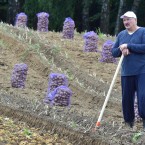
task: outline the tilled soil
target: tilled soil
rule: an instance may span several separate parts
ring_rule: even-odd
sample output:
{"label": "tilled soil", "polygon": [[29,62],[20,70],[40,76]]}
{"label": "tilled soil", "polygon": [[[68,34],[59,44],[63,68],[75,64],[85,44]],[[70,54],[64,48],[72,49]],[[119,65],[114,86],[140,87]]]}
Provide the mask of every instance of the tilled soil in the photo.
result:
{"label": "tilled soil", "polygon": [[44,128],[39,128],[29,127],[26,123],[21,121],[17,121],[16,119],[12,120],[12,119],[5,116],[1,116],[0,119],[0,144],[3,145],[39,145],[70,145],[72,144],[68,142],[66,138],[59,138],[58,135],[51,132],[47,132],[42,129]]}
{"label": "tilled soil", "polygon": [[[87,53],[83,52],[83,47],[84,43],[82,35],[75,32],[75,36],[73,40],[62,39],[61,33],[50,32],[46,33],[41,33],[30,30],[17,29],[17,28],[1,23],[0,26],[0,96],[0,104],[3,109],[2,114],[18,118],[18,120],[23,120],[29,123],[33,122],[33,126],[37,126],[37,122],[33,120],[33,116],[41,118],[42,122],[45,120],[51,121],[55,124],[52,128],[50,123],[48,126],[43,124],[44,129],[58,131],[58,135],[61,136],[61,131],[64,136],[68,134],[71,143],[76,144],[90,145],[96,144],[98,138],[98,144],[120,144],[134,144],[133,138],[138,132],[142,132],[141,123],[136,123],[137,130],[132,130],[125,128],[122,117],[121,100],[120,77],[118,76],[109,101],[103,116],[100,127],[94,130],[96,121],[97,121],[102,106],[117,65],[110,63],[104,63],[98,62],[101,56],[100,53]],[[43,100],[46,96],[48,84],[48,77],[51,72],[66,74],[69,80],[69,86],[73,93],[71,100],[71,106],[66,108],[54,106],[52,107],[43,103]],[[21,62],[25,63],[29,66],[25,89],[20,89],[12,88],[10,82],[11,75],[14,65]],[[106,40],[115,38],[109,36],[105,36],[99,39],[98,48],[100,51],[103,44]],[[143,135],[141,134],[137,140],[136,138],[136,143],[143,144]],[[28,120],[23,114],[26,112],[33,114]],[[71,138],[71,131],[76,140],[73,142]],[[86,136],[82,140],[84,139],[84,141],[80,141],[81,136]],[[58,124],[63,124],[64,132],[62,128],[59,130],[62,126]],[[16,111],[20,111],[18,115]],[[77,132],[80,132],[75,136],[74,136]],[[6,110],[6,108],[12,108],[10,109]],[[69,131],[66,131],[67,127]],[[85,139],[87,135],[87,139]]]}

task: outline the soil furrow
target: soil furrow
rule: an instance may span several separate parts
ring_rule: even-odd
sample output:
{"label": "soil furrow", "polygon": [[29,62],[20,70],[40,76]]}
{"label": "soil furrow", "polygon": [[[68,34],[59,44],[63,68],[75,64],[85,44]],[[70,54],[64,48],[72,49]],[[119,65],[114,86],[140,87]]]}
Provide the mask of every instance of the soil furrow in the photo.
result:
{"label": "soil furrow", "polygon": [[40,117],[39,117],[35,114],[29,113],[31,112],[26,112],[22,110],[19,110],[5,106],[0,105],[0,115],[4,115],[10,117],[19,121],[23,121],[29,124],[30,126],[31,127],[42,128],[46,130],[50,130],[54,133],[56,133],[60,136],[58,137],[67,137],[70,142],[74,144],[81,145],[109,145],[109,144],[100,139],[98,138],[100,137],[93,137],[89,134],[87,134],[80,132],[77,131],[77,132],[71,129],[66,127],[65,125],[61,124],[58,123],[60,122],[56,122],[56,121]]}

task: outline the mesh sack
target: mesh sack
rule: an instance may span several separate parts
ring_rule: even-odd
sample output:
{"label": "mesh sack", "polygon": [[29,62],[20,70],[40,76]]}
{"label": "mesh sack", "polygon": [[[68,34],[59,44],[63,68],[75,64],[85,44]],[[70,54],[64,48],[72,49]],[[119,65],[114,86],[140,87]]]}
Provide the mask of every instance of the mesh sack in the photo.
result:
{"label": "mesh sack", "polygon": [[24,13],[22,12],[16,15],[15,26],[24,28],[27,27],[27,15]]}
{"label": "mesh sack", "polygon": [[97,52],[98,50],[98,36],[94,31],[90,31],[90,32],[85,33],[83,36],[85,42],[84,47],[84,52]]}
{"label": "mesh sack", "polygon": [[63,38],[68,39],[73,39],[74,37],[74,30],[75,24],[73,20],[69,17],[67,18],[66,18],[63,24]]}
{"label": "mesh sack", "polygon": [[45,103],[49,102],[51,105],[60,106],[69,106],[70,104],[70,98],[72,95],[72,91],[66,86],[61,86],[57,87],[54,91],[50,92],[46,98],[45,99]]}
{"label": "mesh sack", "polygon": [[49,14],[45,12],[41,12],[37,14],[36,14],[38,19],[37,26],[37,31],[44,32],[48,32],[48,28],[49,20],[48,21]]}
{"label": "mesh sack", "polygon": [[15,64],[14,68],[12,72],[11,81],[11,86],[15,88],[25,88],[25,84],[28,68],[28,66],[26,64],[22,63],[18,64]]}
{"label": "mesh sack", "polygon": [[68,86],[68,81],[67,77],[63,74],[55,73],[51,73],[49,76],[48,87],[48,91],[47,92],[49,93],[55,89],[56,88],[62,85],[64,86]]}
{"label": "mesh sack", "polygon": [[112,48],[114,44],[114,42],[110,40],[107,40],[103,45],[102,51],[101,54],[102,57],[101,58],[99,61],[101,62],[110,63],[117,63],[117,62],[116,58],[113,57],[111,51]]}
{"label": "mesh sack", "polygon": [[107,40],[103,45],[101,55],[102,56],[100,60],[99,59],[100,62],[111,63],[117,63],[116,59],[112,56],[111,50],[114,44],[114,42],[110,40]]}
{"label": "mesh sack", "polygon": [[140,122],[142,119],[139,115],[138,109],[137,96],[135,96],[134,108],[135,116],[135,122]]}

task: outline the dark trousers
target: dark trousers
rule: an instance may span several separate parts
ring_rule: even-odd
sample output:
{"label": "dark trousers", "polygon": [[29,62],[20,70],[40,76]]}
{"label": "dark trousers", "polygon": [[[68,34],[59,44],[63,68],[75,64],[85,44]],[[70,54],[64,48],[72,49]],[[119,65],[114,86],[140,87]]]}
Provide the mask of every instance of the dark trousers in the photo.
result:
{"label": "dark trousers", "polygon": [[141,75],[129,76],[123,76],[121,77],[122,93],[122,102],[123,114],[125,122],[133,122],[135,117],[134,111],[134,107],[135,91],[137,94],[138,104],[138,108],[139,114],[141,118],[145,119],[145,74],[139,74]]}

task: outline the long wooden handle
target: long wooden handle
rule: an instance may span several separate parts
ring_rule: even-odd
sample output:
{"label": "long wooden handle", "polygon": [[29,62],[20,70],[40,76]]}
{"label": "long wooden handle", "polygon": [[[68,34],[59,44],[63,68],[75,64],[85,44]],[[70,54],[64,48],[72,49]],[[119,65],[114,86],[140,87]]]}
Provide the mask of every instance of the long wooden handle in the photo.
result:
{"label": "long wooden handle", "polygon": [[113,78],[109,89],[105,100],[101,111],[97,122],[96,123],[96,127],[99,127],[100,125],[101,120],[106,106],[110,96],[112,89],[116,79],[118,73],[123,60],[124,56],[123,54],[120,59],[117,67]]}

